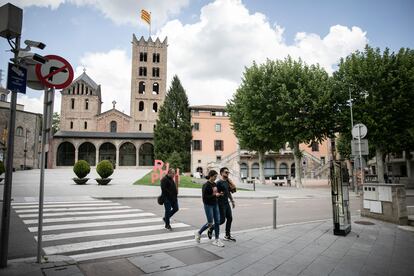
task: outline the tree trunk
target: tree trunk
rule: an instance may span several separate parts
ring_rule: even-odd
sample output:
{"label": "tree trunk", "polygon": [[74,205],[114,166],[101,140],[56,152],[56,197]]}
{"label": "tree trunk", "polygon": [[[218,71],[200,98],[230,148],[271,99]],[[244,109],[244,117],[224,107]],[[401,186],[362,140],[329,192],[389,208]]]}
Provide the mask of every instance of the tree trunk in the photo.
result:
{"label": "tree trunk", "polygon": [[301,176],[302,174],[302,172],[301,155],[298,142],[294,142],[293,144],[294,148],[294,152],[295,170],[295,182],[296,188],[303,188]]}
{"label": "tree trunk", "polygon": [[259,172],[260,170],[259,174],[260,182],[261,184],[265,184],[264,171],[264,152],[259,151]]}
{"label": "tree trunk", "polygon": [[378,182],[381,183],[385,183],[384,176],[384,169],[383,154],[381,150],[380,149],[376,149],[376,154],[377,170],[377,174]]}

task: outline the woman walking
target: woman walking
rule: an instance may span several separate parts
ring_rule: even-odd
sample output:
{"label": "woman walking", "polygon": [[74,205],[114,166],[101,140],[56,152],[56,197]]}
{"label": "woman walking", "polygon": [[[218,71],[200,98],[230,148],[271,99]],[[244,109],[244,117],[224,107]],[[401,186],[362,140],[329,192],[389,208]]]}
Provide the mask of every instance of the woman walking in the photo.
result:
{"label": "woman walking", "polygon": [[[195,238],[196,242],[200,243],[201,235],[204,231],[214,226],[215,239],[212,244],[219,247],[224,247],[224,245],[219,238],[219,230],[220,218],[217,200],[218,197],[223,196],[223,192],[218,193],[217,188],[215,181],[218,174],[215,170],[211,170],[208,174],[207,178],[208,180],[202,187],[202,197],[204,205],[204,208],[207,220],[207,223],[201,227],[201,229],[195,233]],[[214,224],[212,223],[214,219]]]}

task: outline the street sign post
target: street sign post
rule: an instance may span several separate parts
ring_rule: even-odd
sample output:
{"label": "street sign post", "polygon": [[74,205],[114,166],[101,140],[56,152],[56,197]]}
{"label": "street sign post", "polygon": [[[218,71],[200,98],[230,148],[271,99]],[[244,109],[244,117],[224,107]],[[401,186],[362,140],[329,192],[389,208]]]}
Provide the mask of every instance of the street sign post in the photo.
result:
{"label": "street sign post", "polygon": [[44,98],[43,113],[42,128],[41,161],[40,179],[39,198],[38,229],[38,239],[37,258],[37,262],[41,264],[43,220],[44,187],[45,152],[46,143],[48,142],[51,130],[53,112],[53,108],[55,89],[63,89],[71,84],[74,75],[72,67],[64,58],[54,55],[49,55],[45,56],[47,61],[43,64],[37,64],[35,68],[35,72],[38,79],[44,86]]}
{"label": "street sign post", "polygon": [[44,57],[48,60],[45,64],[37,64],[35,70],[36,70],[36,74],[41,83],[43,83],[46,87],[58,89],[62,89],[70,85],[73,79],[74,74],[71,64],[63,58],[59,56],[53,55],[48,55]]}
{"label": "street sign post", "polygon": [[359,156],[360,152],[362,156],[363,155],[369,155],[368,139],[361,139],[359,140],[352,140],[351,143],[351,147],[352,155],[355,156]]}
{"label": "street sign post", "polygon": [[27,72],[26,68],[23,67],[16,64],[9,63],[8,68],[7,89],[12,91],[14,92],[26,94],[26,86]]}
{"label": "street sign post", "polygon": [[353,138],[357,139],[361,139],[365,137],[367,133],[367,127],[363,124],[360,123],[353,126],[352,130],[352,134]]}

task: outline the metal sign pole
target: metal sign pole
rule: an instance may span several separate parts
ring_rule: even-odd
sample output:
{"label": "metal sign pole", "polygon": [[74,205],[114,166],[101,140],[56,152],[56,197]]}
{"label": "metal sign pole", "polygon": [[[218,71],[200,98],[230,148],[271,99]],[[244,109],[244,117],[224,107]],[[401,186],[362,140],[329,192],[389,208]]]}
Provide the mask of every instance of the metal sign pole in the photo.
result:
{"label": "metal sign pole", "polygon": [[[8,129],[7,152],[6,165],[5,180],[3,196],[3,206],[2,213],[1,230],[0,263],[0,267],[3,268],[7,267],[8,249],[10,222],[11,201],[12,185],[13,160],[14,148],[14,143],[15,123],[16,115],[17,91],[11,91],[10,115],[9,120]],[[15,40],[15,61],[18,57],[18,49],[20,49],[20,36],[17,36]]]}
{"label": "metal sign pole", "polygon": [[45,147],[47,136],[47,131],[48,133],[47,126],[48,114],[47,114],[49,98],[49,93],[53,90],[45,87],[44,94],[43,118],[42,123],[42,133],[41,154],[41,158],[40,179],[39,198],[38,221],[38,233],[37,231],[38,237],[37,258],[37,262],[41,264],[42,256],[42,238],[43,218],[43,214],[44,192],[44,180],[45,158]]}
{"label": "metal sign pole", "polygon": [[359,125],[358,128],[358,133],[359,155],[360,161],[361,177],[361,183],[363,186],[364,182],[364,170],[362,164],[362,159],[361,142],[361,125]]}

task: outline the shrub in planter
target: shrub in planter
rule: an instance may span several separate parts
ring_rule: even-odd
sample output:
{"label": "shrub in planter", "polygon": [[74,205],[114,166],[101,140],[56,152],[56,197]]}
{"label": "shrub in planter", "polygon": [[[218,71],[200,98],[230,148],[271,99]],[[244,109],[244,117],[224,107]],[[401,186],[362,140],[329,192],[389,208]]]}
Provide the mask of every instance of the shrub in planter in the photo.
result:
{"label": "shrub in planter", "polygon": [[76,184],[84,184],[90,179],[88,178],[84,178],[89,174],[90,170],[90,166],[87,161],[81,160],[80,160],[76,162],[73,168],[74,173],[76,174],[77,178],[73,178]]}
{"label": "shrub in planter", "polygon": [[[3,162],[1,160],[0,162],[0,174],[1,176],[4,172],[5,174],[5,167]],[[3,179],[3,177],[0,177],[0,183]]]}
{"label": "shrub in planter", "polygon": [[111,162],[107,160],[102,160],[104,161],[99,162],[96,168],[97,173],[98,173],[101,178],[97,178],[95,179],[100,185],[104,185],[108,184],[111,180],[112,179],[108,177],[112,175],[114,170]]}

